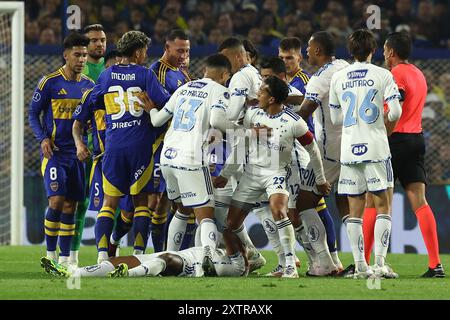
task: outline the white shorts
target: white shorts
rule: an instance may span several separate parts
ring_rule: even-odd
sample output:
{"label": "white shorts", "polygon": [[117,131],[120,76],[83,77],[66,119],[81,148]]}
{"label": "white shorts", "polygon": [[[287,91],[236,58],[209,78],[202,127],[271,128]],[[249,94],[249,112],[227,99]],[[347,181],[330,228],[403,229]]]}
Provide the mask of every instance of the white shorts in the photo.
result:
{"label": "white shorts", "polygon": [[287,183],[290,173],[290,168],[283,168],[268,174],[257,174],[258,170],[253,171],[251,170],[245,171],[239,181],[239,183],[233,195],[233,200],[251,204],[259,203],[264,193],[265,193],[269,199],[272,194],[280,193],[289,196],[289,192],[287,190]]}
{"label": "white shorts", "polygon": [[338,189],[338,193],[342,195],[361,195],[368,191],[371,192],[376,192],[383,191],[389,188],[393,188],[393,172],[390,159],[381,162],[373,163],[363,163],[347,165],[342,165],[339,181]]}
{"label": "white shorts", "polygon": [[[321,195],[317,188],[315,178],[314,171],[310,162],[306,168],[300,168],[300,186],[301,190],[311,191],[317,195]],[[324,172],[326,180],[333,186],[337,182],[339,178],[341,167],[341,163],[332,161],[325,159],[322,160],[323,164]]]}
{"label": "white shorts", "polygon": [[214,192],[210,173],[208,167],[201,167],[197,170],[193,169],[188,170],[161,165],[161,171],[166,182],[166,187],[168,198],[168,200],[181,202],[185,207],[199,207],[214,206]]}

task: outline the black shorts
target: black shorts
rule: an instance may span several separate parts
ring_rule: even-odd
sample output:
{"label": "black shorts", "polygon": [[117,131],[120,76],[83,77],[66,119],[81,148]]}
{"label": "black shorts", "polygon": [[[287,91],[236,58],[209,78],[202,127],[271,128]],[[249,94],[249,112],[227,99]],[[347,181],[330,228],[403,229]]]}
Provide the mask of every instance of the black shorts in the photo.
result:
{"label": "black shorts", "polygon": [[422,182],[426,184],[426,174],[424,161],[425,153],[425,141],[422,133],[393,133],[389,138],[389,142],[392,159],[391,159],[394,175],[394,183],[398,178],[403,187],[414,182]]}

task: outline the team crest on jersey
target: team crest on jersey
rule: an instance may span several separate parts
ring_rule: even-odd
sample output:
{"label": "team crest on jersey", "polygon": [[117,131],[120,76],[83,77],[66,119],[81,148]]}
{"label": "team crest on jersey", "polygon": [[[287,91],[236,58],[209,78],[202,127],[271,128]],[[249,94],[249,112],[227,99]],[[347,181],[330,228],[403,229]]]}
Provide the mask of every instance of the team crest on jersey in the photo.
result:
{"label": "team crest on jersey", "polygon": [[58,191],[59,187],[59,186],[58,182],[51,182],[50,185],[51,190],[54,192]]}
{"label": "team crest on jersey", "polygon": [[276,234],[278,231],[276,225],[270,219],[266,219],[262,221],[264,222],[262,223],[266,231],[271,234]]}
{"label": "team crest on jersey", "polygon": [[358,79],[365,78],[367,74],[368,70],[367,69],[364,69],[360,70],[355,70],[347,73],[348,80],[349,79]]}
{"label": "team crest on jersey", "polygon": [[98,197],[94,197],[93,202],[94,202],[94,206],[97,207],[100,205],[100,198]]}
{"label": "team crest on jersey", "polygon": [[357,145],[352,145],[352,152],[354,155],[359,156],[363,155],[368,151],[367,144],[355,144]]}

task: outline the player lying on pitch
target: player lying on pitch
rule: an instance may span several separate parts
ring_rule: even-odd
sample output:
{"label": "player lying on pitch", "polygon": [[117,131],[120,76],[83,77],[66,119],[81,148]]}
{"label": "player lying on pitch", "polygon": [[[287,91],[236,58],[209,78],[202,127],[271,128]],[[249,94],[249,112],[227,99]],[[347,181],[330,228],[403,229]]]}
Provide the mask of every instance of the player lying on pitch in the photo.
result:
{"label": "player lying on pitch", "polygon": [[246,253],[238,237],[228,229],[224,233],[224,239],[226,247],[226,251],[217,248],[212,254],[212,260],[203,261],[203,247],[192,247],[178,252],[172,251],[165,251],[157,253],[117,257],[113,257],[108,260],[95,265],[79,268],[72,271],[53,260],[46,257],[41,258],[41,265],[47,273],[54,276],[71,277],[119,277],[168,276],[198,277],[205,276],[238,276],[247,275],[248,263]]}

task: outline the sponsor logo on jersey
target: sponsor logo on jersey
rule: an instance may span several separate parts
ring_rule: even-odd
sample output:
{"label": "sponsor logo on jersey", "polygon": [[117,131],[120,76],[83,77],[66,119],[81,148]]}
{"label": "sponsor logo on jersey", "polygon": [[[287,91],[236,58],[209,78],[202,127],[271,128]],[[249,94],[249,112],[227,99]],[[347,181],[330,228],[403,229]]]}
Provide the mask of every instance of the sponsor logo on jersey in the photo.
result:
{"label": "sponsor logo on jersey", "polygon": [[359,156],[364,155],[368,150],[368,148],[366,144],[355,144],[357,145],[352,145],[352,152],[354,155]]}
{"label": "sponsor logo on jersey", "polygon": [[58,92],[58,95],[67,95],[67,91],[63,88]]}
{"label": "sponsor logo on jersey", "polygon": [[59,186],[58,182],[51,182],[50,185],[51,190],[54,192],[58,191],[59,187]]}
{"label": "sponsor logo on jersey", "polygon": [[225,99],[229,100],[230,99],[230,95],[229,92],[224,92],[224,95]]}
{"label": "sponsor logo on jersey", "polygon": [[142,174],[143,174],[146,169],[146,168],[143,164],[134,174],[135,181],[136,179],[137,181]]}
{"label": "sponsor logo on jersey", "polygon": [[368,70],[366,69],[362,69],[360,70],[355,70],[347,73],[347,78],[350,79],[360,79],[366,77]]}
{"label": "sponsor logo on jersey", "polygon": [[198,89],[202,88],[207,85],[207,83],[199,81],[193,81],[195,82],[190,82],[188,85],[188,87],[193,88],[200,88]]}
{"label": "sponsor logo on jersey", "polygon": [[39,102],[41,98],[41,94],[39,92],[35,92],[32,99],[34,102]]}
{"label": "sponsor logo on jersey", "polygon": [[75,116],[80,114],[82,110],[82,106],[81,104],[77,106],[74,112],[74,114]]}
{"label": "sponsor logo on jersey", "polygon": [[173,159],[177,157],[177,150],[172,148],[168,148],[164,153],[164,156],[168,159]]}
{"label": "sponsor logo on jersey", "polygon": [[280,119],[281,122],[286,123],[288,122],[288,120],[283,118],[282,116]]}
{"label": "sponsor logo on jersey", "polygon": [[112,125],[112,129],[119,129],[131,127],[138,126],[142,125],[141,124],[141,120],[131,120],[133,121],[125,122],[114,122]]}
{"label": "sponsor logo on jersey", "polygon": [[179,87],[183,84],[181,80],[177,80],[177,86]]}
{"label": "sponsor logo on jersey", "polygon": [[195,197],[198,195],[194,192],[188,192],[184,193],[181,193],[181,198],[183,199]]}
{"label": "sponsor logo on jersey", "polygon": [[235,88],[234,93],[233,91],[232,96],[247,96],[248,92],[248,88]]}

